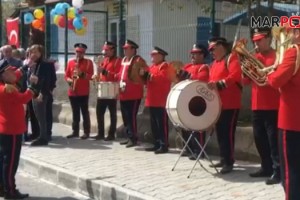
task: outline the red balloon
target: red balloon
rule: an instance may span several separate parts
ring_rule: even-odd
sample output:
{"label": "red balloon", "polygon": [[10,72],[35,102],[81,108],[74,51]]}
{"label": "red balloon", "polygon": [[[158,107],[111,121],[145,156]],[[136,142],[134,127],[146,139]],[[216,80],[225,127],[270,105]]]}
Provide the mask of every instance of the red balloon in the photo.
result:
{"label": "red balloon", "polygon": [[45,22],[45,16],[43,16],[40,20],[44,25]]}
{"label": "red balloon", "polygon": [[66,26],[65,21],[65,17],[63,16],[59,16],[58,22],[58,26],[62,28],[64,28]]}
{"label": "red balloon", "polygon": [[35,19],[32,23],[33,28],[38,29],[42,26],[42,25],[41,21],[36,19],[36,21]]}
{"label": "red balloon", "polygon": [[85,28],[88,24],[88,20],[84,15],[82,18],[82,22]]}
{"label": "red balloon", "polygon": [[69,19],[68,22],[68,29],[73,30],[75,29],[73,25],[73,19]]}

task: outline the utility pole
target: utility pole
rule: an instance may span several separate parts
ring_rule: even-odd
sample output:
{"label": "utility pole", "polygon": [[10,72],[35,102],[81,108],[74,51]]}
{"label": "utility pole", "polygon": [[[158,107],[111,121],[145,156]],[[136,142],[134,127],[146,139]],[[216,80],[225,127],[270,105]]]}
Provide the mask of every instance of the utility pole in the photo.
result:
{"label": "utility pole", "polygon": [[119,56],[123,57],[123,50],[122,45],[124,44],[125,40],[125,23],[123,19],[124,2],[123,0],[119,0],[119,45],[118,43],[119,49]]}
{"label": "utility pole", "polygon": [[2,0],[0,0],[0,25],[1,23],[0,27],[1,25],[0,30],[0,46],[2,46],[2,31],[3,23],[2,25],[3,21],[3,17],[1,16],[3,16],[2,11]]}
{"label": "utility pole", "polygon": [[211,36],[216,36],[215,33],[215,1],[217,0],[212,0],[211,3],[212,1],[211,8],[211,28],[210,33],[211,31]]}

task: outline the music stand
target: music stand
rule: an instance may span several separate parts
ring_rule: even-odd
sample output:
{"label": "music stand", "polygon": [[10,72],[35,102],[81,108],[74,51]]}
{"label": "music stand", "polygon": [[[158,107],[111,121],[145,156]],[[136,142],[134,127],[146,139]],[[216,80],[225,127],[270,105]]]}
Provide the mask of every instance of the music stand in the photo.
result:
{"label": "music stand", "polygon": [[184,144],[184,146],[181,151],[179,156],[174,165],[172,169],[173,172],[179,161],[182,156],[183,153],[187,148],[192,155],[193,153],[193,152],[189,146],[188,143],[189,145],[190,140],[194,139],[199,147],[200,148],[200,152],[197,157],[194,165],[189,174],[187,178],[190,178],[190,176],[192,173],[197,163],[206,171],[208,171],[202,164],[200,161],[201,155],[204,154],[204,155],[208,161],[212,164],[213,168],[215,169],[217,173],[219,173],[218,169],[215,167],[211,159],[206,152],[205,149],[212,136],[214,132],[214,128],[212,128],[207,139],[206,140],[203,146],[201,145],[197,139],[196,140],[195,134],[198,134],[198,131],[190,130],[187,131],[192,131],[187,141],[185,141],[181,134],[181,130],[183,130],[184,129],[177,125],[176,126],[174,125],[176,132],[179,137]]}

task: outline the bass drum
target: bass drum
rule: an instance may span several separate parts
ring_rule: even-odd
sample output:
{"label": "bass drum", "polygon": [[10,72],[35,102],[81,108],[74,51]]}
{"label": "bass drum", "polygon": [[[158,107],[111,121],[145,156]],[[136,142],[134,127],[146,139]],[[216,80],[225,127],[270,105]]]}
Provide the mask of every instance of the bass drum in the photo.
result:
{"label": "bass drum", "polygon": [[212,127],[217,121],[220,115],[221,111],[221,103],[220,98],[218,92],[214,90],[210,90],[205,83],[198,81],[185,80],[180,82],[173,87],[170,92],[167,99],[166,107],[167,113],[170,119],[174,126],[180,127],[186,130],[197,131],[203,131],[208,129]]}

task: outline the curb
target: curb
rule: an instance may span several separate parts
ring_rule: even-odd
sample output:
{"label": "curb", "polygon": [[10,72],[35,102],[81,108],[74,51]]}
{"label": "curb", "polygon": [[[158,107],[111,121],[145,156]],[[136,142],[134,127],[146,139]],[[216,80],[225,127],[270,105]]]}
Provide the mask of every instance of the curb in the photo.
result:
{"label": "curb", "polygon": [[64,169],[48,163],[40,162],[36,160],[22,155],[20,159],[19,169],[26,173],[39,178],[61,186],[73,191],[77,192],[90,198],[97,200],[103,199],[106,200],[110,199],[117,200],[157,200],[152,197],[146,195],[132,190],[121,187],[121,186],[100,180],[94,179],[88,179],[88,178],[76,175],[70,171]]}

